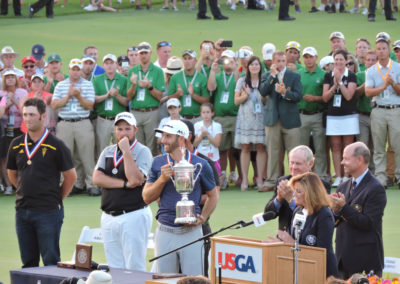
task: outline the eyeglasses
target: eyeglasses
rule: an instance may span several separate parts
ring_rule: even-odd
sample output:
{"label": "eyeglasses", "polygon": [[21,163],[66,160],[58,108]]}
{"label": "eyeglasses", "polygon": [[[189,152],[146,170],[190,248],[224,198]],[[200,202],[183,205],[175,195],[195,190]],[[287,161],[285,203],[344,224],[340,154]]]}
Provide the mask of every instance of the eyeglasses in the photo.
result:
{"label": "eyeglasses", "polygon": [[29,68],[33,69],[35,66],[36,65],[25,65],[22,67],[26,69]]}
{"label": "eyeglasses", "polygon": [[157,44],[157,48],[163,47],[166,46],[171,46],[171,43],[166,41],[162,41],[164,42],[160,42]]}
{"label": "eyeglasses", "polygon": [[353,62],[349,62],[345,65],[348,67],[355,65],[355,63]]}
{"label": "eyeglasses", "polygon": [[128,50],[129,51],[136,51],[139,49],[135,46],[131,46],[133,47],[129,47]]}

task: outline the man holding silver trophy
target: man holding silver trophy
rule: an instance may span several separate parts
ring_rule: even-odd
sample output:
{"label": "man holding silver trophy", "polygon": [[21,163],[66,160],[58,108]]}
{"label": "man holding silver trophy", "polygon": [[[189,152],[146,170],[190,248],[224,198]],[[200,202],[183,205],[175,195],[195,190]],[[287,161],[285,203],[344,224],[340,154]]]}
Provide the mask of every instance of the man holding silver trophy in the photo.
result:
{"label": "man holding silver trophy", "polygon": [[[177,120],[172,120],[156,131],[162,133],[161,141],[167,154],[156,157],[153,161],[146,184],[143,190],[143,199],[147,204],[159,199],[159,207],[156,217],[158,224],[155,234],[155,256],[160,255],[200,238],[203,236],[201,224],[205,222],[214,210],[218,201],[218,195],[211,168],[206,161],[194,155],[184,148],[185,143],[189,136],[189,130],[184,122]],[[156,270],[158,273],[179,272],[179,267],[184,275],[196,275],[203,274],[202,242],[198,242],[175,252],[167,255],[157,260]],[[201,197],[201,188],[205,189],[208,197],[202,210],[200,209]]]}

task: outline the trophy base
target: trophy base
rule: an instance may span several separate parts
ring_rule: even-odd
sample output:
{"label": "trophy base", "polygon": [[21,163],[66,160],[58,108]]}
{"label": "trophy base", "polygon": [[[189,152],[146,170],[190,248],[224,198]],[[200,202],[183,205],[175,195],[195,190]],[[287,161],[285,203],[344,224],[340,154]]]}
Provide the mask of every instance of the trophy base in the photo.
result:
{"label": "trophy base", "polygon": [[174,223],[177,224],[193,224],[197,222],[197,218],[195,217],[177,217],[176,219],[175,217]]}

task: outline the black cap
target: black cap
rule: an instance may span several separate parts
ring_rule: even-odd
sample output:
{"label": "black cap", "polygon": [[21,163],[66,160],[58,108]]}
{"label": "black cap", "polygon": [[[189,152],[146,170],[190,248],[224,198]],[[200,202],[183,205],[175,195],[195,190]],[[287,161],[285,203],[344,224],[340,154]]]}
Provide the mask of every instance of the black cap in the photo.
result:
{"label": "black cap", "polygon": [[123,62],[128,62],[128,63],[130,62],[128,56],[126,56],[122,55],[124,56],[119,56],[117,60],[119,66],[120,65],[121,67],[122,63]]}

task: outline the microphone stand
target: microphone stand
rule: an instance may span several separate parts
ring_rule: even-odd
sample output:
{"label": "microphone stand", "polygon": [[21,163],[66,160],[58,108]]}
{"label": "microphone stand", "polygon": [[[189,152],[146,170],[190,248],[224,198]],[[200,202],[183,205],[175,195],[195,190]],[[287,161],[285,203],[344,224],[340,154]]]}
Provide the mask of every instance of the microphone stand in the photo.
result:
{"label": "microphone stand", "polygon": [[294,284],[298,284],[298,256],[300,250],[301,252],[301,248],[299,246],[299,240],[301,232],[301,230],[298,225],[295,225],[295,247],[291,249],[294,253]]}

